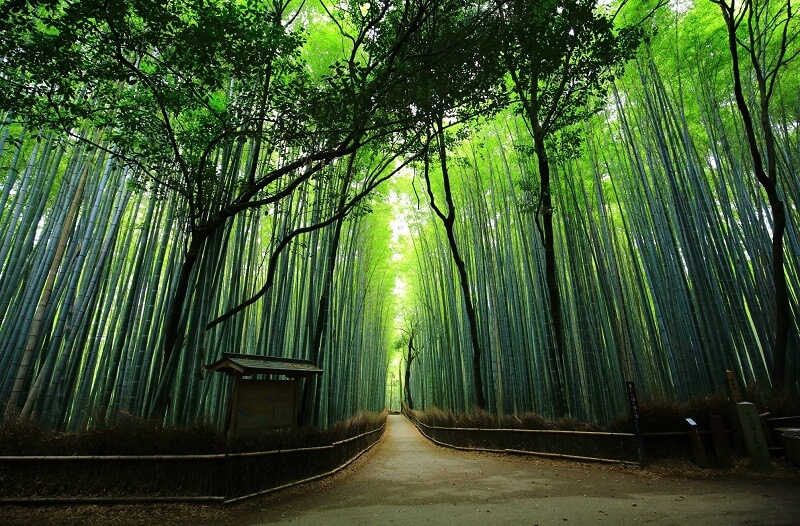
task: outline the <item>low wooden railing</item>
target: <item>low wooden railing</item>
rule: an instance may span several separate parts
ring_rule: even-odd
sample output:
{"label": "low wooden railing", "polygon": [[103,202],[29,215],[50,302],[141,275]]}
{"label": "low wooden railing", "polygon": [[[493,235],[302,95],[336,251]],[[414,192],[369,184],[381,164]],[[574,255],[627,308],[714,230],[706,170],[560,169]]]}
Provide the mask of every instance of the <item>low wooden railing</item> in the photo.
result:
{"label": "low wooden railing", "polygon": [[[642,433],[642,445],[646,451],[641,453],[639,441],[634,433],[582,431],[446,427],[428,425],[420,421],[409,411],[403,412],[425,437],[437,444],[455,449],[520,454],[585,461],[642,465],[645,458],[658,458],[693,454],[689,431],[655,432]],[[713,450],[711,433],[705,430],[697,433],[707,451]],[[724,432],[729,435],[730,430]]]}
{"label": "low wooden railing", "polygon": [[99,456],[0,456],[0,503],[35,503],[156,502],[213,502],[228,503],[331,475],[347,466],[379,441],[385,430],[385,422],[380,428],[324,446],[259,452],[195,455]]}
{"label": "low wooden railing", "polygon": [[422,434],[435,443],[457,449],[502,452],[598,462],[638,464],[638,453],[636,437],[633,433],[514,429],[461,428],[432,426],[422,422],[406,411],[406,415]]}

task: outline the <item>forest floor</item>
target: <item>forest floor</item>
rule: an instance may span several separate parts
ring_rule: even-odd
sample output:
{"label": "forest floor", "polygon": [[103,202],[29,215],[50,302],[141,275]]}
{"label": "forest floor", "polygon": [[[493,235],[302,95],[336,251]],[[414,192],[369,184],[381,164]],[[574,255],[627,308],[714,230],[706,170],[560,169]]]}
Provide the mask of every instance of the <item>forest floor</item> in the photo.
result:
{"label": "forest floor", "polygon": [[757,474],[742,466],[731,470],[701,470],[688,463],[660,463],[643,470],[632,467],[582,464],[494,454],[461,452],[435,446],[422,437],[404,416],[390,416],[385,437],[371,451],[336,476],[228,506],[216,505],[152,505],[0,507],[0,524],[117,525],[155,524],[162,526],[194,524],[233,525],[289,524],[300,526],[373,524],[390,525],[442,524],[462,526],[493,524],[525,525],[580,524],[633,524],[637,523],[714,525],[747,524],[800,524],[800,474],[797,469],[785,469],[769,475]]}

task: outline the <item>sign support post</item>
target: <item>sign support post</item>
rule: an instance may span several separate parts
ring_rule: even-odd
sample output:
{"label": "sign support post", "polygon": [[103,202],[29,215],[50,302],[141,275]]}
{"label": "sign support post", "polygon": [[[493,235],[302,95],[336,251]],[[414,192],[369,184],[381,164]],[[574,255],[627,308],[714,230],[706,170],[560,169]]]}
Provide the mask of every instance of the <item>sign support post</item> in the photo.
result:
{"label": "sign support post", "polygon": [[626,389],[630,408],[631,416],[634,426],[635,433],[637,441],[639,460],[640,467],[644,467],[646,463],[646,459],[644,441],[644,436],[642,430],[637,397],[634,383],[629,381],[630,382],[626,382]]}

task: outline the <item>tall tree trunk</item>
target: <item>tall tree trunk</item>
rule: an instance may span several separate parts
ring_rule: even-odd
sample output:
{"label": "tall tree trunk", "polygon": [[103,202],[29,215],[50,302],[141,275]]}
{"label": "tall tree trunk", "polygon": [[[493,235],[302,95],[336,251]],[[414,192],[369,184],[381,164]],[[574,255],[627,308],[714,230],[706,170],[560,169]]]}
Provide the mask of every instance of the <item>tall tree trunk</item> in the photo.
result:
{"label": "tall tree trunk", "polygon": [[540,134],[534,133],[534,146],[536,151],[540,181],[537,215],[537,222],[545,257],[545,275],[554,340],[550,348],[550,356],[554,372],[556,395],[555,405],[558,412],[563,414],[566,410],[563,380],[564,370],[564,334],[563,329],[561,300],[556,270],[555,245],[553,227],[553,209],[551,189],[551,177],[549,161],[544,139]]}
{"label": "tall tree trunk", "polygon": [[[736,13],[735,3],[715,2],[720,6],[728,33],[728,46],[731,54],[734,85],[734,94],[738,110],[741,115],[756,178],[766,193],[773,220],[772,245],[772,268],[774,292],[775,326],[772,371],[772,382],[773,390],[778,393],[784,391],[786,384],[786,358],[790,325],[790,304],[786,277],[784,269],[784,235],[786,228],[786,217],[785,206],[779,195],[777,184],[777,169],[775,140],[769,116],[770,91],[767,86],[767,80],[762,71],[754,38],[770,38],[762,35],[753,36],[752,20],[754,5],[746,3],[740,9],[747,11],[748,29],[751,35],[750,45],[746,47],[756,77],[759,99],[760,122],[763,134],[762,138],[766,152],[762,155],[754,121],[745,97],[741,79],[740,62],[736,32],[742,15]],[[771,73],[776,76],[780,62]],[[784,34],[782,43],[785,52],[786,43]]]}
{"label": "tall tree trunk", "polygon": [[442,221],[445,228],[453,261],[456,266],[465,304],[473,352],[472,367],[476,406],[482,410],[486,410],[486,400],[484,392],[481,364],[482,351],[477,326],[477,317],[469,286],[465,263],[460,254],[454,232],[455,211],[447,162],[447,152],[444,137],[444,132],[441,120],[436,123],[437,142],[448,214],[443,213],[436,204],[429,176],[429,160],[426,154],[425,159],[425,176],[431,205],[437,215]]}
{"label": "tall tree trunk", "polygon": [[555,394],[554,406],[557,413],[564,414],[567,408],[564,381],[564,336],[562,316],[561,300],[556,269],[555,242],[553,227],[553,208],[551,186],[551,171],[545,141],[547,133],[540,120],[540,104],[537,93],[538,85],[538,75],[534,75],[531,81],[530,93],[526,95],[524,86],[515,67],[510,67],[509,72],[521,101],[523,109],[534,144],[540,181],[539,192],[536,208],[536,222],[545,257],[545,282],[547,289],[549,308],[553,333],[553,339],[549,350]]}
{"label": "tall tree trunk", "polygon": [[[340,217],[335,223],[333,236],[329,250],[324,278],[318,308],[313,339],[311,345],[310,358],[313,364],[319,366],[321,362],[324,343],[323,339],[328,325],[334,272],[336,267],[336,260],[340,243],[344,217]],[[302,396],[300,413],[306,421],[317,421],[322,392],[322,383],[320,378],[315,376],[306,380]],[[341,212],[347,203],[348,190],[353,174],[356,151],[349,156],[336,212]]]}
{"label": "tall tree trunk", "polygon": [[413,332],[409,338],[407,349],[407,355],[405,373],[405,402],[409,410],[413,410],[414,406],[412,396],[410,383],[411,373],[411,366],[415,357],[413,353],[414,348],[413,345]]}
{"label": "tall tree trunk", "polygon": [[177,284],[171,300],[169,310],[166,318],[163,349],[164,355],[153,404],[149,416],[154,419],[160,419],[164,417],[170,401],[169,393],[174,375],[173,370],[177,363],[174,358],[179,354],[180,338],[182,333],[180,324],[187,299],[190,295],[189,290],[191,276],[198,260],[207,236],[192,232],[188,249],[185,254]]}

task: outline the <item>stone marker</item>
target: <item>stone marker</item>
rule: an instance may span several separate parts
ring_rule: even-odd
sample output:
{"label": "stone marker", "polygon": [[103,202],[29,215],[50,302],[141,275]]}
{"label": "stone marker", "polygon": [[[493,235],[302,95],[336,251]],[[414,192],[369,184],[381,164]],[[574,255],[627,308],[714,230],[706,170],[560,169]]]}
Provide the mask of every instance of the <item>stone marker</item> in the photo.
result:
{"label": "stone marker", "polygon": [[772,470],[773,466],[770,457],[768,448],[759,416],[755,404],[748,402],[741,402],[736,404],[737,413],[740,424],[745,446],[751,461],[751,467],[759,471],[767,472]]}

